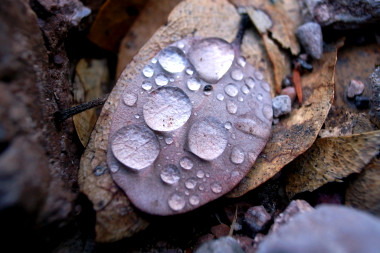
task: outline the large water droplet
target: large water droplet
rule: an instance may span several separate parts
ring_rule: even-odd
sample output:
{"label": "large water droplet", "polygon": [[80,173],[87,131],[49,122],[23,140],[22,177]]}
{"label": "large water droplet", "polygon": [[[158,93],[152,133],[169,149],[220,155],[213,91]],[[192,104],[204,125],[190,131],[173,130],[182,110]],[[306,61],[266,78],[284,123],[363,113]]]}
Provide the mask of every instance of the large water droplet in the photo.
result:
{"label": "large water droplet", "polygon": [[243,79],[244,75],[242,71],[243,70],[238,69],[234,69],[236,70],[231,71],[231,78],[237,81],[239,81]]}
{"label": "large water droplet", "polygon": [[232,101],[228,100],[226,104],[227,110],[228,112],[232,114],[236,114],[237,110],[238,109],[236,104]]}
{"label": "large water droplet", "polygon": [[255,85],[255,80],[253,78],[249,77],[245,79],[245,84],[251,89],[253,89]]}
{"label": "large water droplet", "polygon": [[139,170],[143,169],[147,167],[153,163],[157,157],[160,151],[159,144],[154,133],[148,128],[144,126],[133,125],[129,125],[118,130],[112,138],[111,147],[113,153],[117,160],[126,166],[130,168],[135,170]]}
{"label": "large water droplet", "polygon": [[262,87],[265,91],[270,92],[271,89],[269,83],[268,83],[264,81],[262,81],[261,84]]}
{"label": "large water droplet", "polygon": [[154,68],[151,66],[148,65],[144,67],[142,73],[143,71],[143,75],[148,78],[152,77],[154,73]]}
{"label": "large water droplet", "polygon": [[215,183],[211,184],[211,190],[215,193],[221,193],[222,191],[222,186],[218,183]]}
{"label": "large water droplet", "polygon": [[166,183],[171,185],[176,183],[179,181],[180,177],[180,173],[178,169],[175,165],[170,165],[172,164],[168,165],[161,170],[160,176],[162,180]]}
{"label": "large water droplet", "polygon": [[205,174],[203,170],[199,170],[196,175],[198,178],[203,178]]}
{"label": "large water droplet", "polygon": [[168,204],[171,209],[175,211],[179,211],[183,209],[185,206],[186,202],[184,198],[179,194],[177,193],[173,193],[175,194],[171,195],[168,201]]}
{"label": "large water droplet", "polygon": [[177,73],[181,72],[185,69],[186,65],[186,58],[183,52],[183,51],[178,48],[174,47],[169,47],[165,48],[159,53],[158,57],[158,61],[162,68],[168,72],[173,73]]}
{"label": "large water droplet", "polygon": [[214,118],[204,118],[194,123],[191,127],[188,136],[188,143],[190,151],[199,157],[205,160],[212,160],[216,158],[222,154],[227,145],[228,138],[227,131],[224,127],[222,123],[218,120]]}
{"label": "large water droplet", "polygon": [[135,104],[137,100],[137,96],[135,94],[131,93],[125,93],[123,97],[123,101],[127,106],[131,106],[135,105]]}
{"label": "large water droplet", "polygon": [[237,61],[238,65],[244,68],[246,64],[246,60],[243,56],[239,56],[241,57],[238,57]]}
{"label": "large water droplet", "polygon": [[180,160],[180,165],[183,169],[187,170],[191,170],[193,166],[193,163],[189,158],[185,157]]}
{"label": "large water droplet", "polygon": [[230,158],[232,163],[236,164],[240,164],[244,162],[244,159],[245,155],[243,150],[239,147],[235,146],[236,147],[232,147],[234,148],[232,149]]}
{"label": "large water droplet", "polygon": [[177,129],[186,123],[190,116],[192,108],[190,100],[186,94],[180,89],[176,87],[163,87],[156,90],[151,93],[147,103],[143,105],[143,110],[144,118],[148,126],[154,130],[159,131],[171,131]]}
{"label": "large water droplet", "polygon": [[266,118],[270,120],[271,118],[272,120],[273,114],[273,110],[272,106],[266,105],[264,105],[263,109],[263,113]]}
{"label": "large water droplet", "polygon": [[164,86],[168,84],[169,80],[165,75],[161,74],[157,75],[155,79],[155,83],[159,86]]}
{"label": "large water droplet", "polygon": [[198,205],[200,201],[200,198],[196,195],[192,195],[191,197],[190,195],[189,202],[191,205]]}
{"label": "large water droplet", "polygon": [[207,38],[199,41],[192,47],[189,53],[189,59],[201,78],[210,83],[215,83],[223,77],[230,68],[233,62],[234,58],[234,50],[231,44],[221,39],[217,38]]}
{"label": "large water droplet", "polygon": [[141,88],[147,91],[151,90],[152,86],[152,83],[149,81],[144,81],[141,87],[143,87]]}
{"label": "large water droplet", "polygon": [[235,97],[238,93],[238,89],[236,85],[231,83],[227,85],[224,88],[225,93],[230,96],[233,97]]}
{"label": "large water droplet", "polygon": [[187,189],[191,189],[190,190],[195,188],[197,183],[196,179],[192,178],[191,178],[185,181],[185,186]]}
{"label": "large water droplet", "polygon": [[199,81],[194,78],[190,78],[187,82],[187,86],[189,90],[194,91],[200,90],[198,89],[201,87],[201,83]]}
{"label": "large water droplet", "polygon": [[219,101],[223,101],[224,99],[224,95],[222,94],[217,94],[217,98]]}

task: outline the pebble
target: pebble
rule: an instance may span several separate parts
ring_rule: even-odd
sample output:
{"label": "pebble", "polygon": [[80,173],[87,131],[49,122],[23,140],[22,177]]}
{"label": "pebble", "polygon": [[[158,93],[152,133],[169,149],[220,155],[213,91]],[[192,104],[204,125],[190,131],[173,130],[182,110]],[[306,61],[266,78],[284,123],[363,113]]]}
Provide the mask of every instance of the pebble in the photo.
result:
{"label": "pebble", "polygon": [[368,109],[370,106],[370,99],[368,97],[364,96],[356,96],[355,98],[355,102],[354,102],[356,107],[358,108],[356,109],[362,109],[360,110]]}
{"label": "pebble", "polygon": [[272,100],[273,114],[274,117],[279,117],[283,115],[288,114],[291,112],[291,100],[289,96],[287,95],[279,95],[281,96],[277,96]]}
{"label": "pebble", "polygon": [[289,86],[281,90],[281,95],[288,95],[290,98],[292,103],[293,103],[296,97],[296,91],[294,87],[293,86]]}
{"label": "pebble", "polygon": [[351,80],[351,81],[346,90],[347,97],[350,99],[352,99],[356,96],[361,95],[363,92],[365,87],[364,83],[358,80]]}
{"label": "pebble", "polygon": [[244,224],[250,232],[256,233],[264,231],[266,229],[268,224],[271,219],[271,216],[266,210],[263,206],[256,206],[249,208],[245,214],[244,215]]}
{"label": "pebble", "polygon": [[221,237],[221,238],[207,242],[200,246],[201,247],[194,252],[196,253],[244,253],[243,249],[241,247],[237,241],[233,238],[231,237]]}
{"label": "pebble", "polygon": [[221,224],[211,227],[211,233],[217,238],[223,237],[224,236],[228,236],[230,229],[230,227],[228,225],[224,224]]}
{"label": "pebble", "polygon": [[297,28],[296,34],[301,44],[307,53],[313,57],[315,59],[320,59],[322,55],[323,51],[323,41],[322,32],[321,28],[319,24],[314,22],[309,22],[304,24]]}

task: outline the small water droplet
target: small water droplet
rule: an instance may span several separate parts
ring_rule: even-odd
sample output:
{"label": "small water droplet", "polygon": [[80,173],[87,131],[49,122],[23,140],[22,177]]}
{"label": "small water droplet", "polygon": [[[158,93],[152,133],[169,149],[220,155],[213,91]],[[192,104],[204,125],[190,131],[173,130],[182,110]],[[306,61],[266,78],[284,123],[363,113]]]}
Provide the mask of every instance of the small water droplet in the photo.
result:
{"label": "small water droplet", "polygon": [[187,191],[184,192],[187,197],[190,193],[189,192],[189,191],[185,190]]}
{"label": "small water droplet", "polygon": [[193,75],[194,71],[193,70],[188,68],[187,70],[186,68],[186,74],[191,75]]}
{"label": "small water droplet", "polygon": [[244,98],[240,96],[239,95],[238,100],[239,102],[243,102],[244,100]]}
{"label": "small water droplet", "polygon": [[239,56],[241,57],[238,57],[237,61],[238,65],[244,68],[246,64],[246,60],[243,56]]}
{"label": "small water droplet", "polygon": [[271,118],[272,120],[273,114],[273,110],[272,106],[266,105],[264,105],[263,109],[263,113],[266,118],[270,120]]}
{"label": "small water droplet", "polygon": [[178,182],[180,178],[180,173],[178,169],[175,165],[170,165],[172,164],[168,165],[161,170],[160,176],[163,181],[168,184],[172,185]]}
{"label": "small water droplet", "polygon": [[169,80],[170,82],[174,82],[174,78],[170,78]]}
{"label": "small water droplet", "polygon": [[166,138],[165,139],[165,143],[169,145],[173,143],[173,139],[174,138],[168,137]]}
{"label": "small water droplet", "polygon": [[231,177],[231,178],[240,177],[240,175],[239,171],[235,171],[237,170],[233,171],[232,170]]}
{"label": "small water droplet", "polygon": [[137,120],[138,118],[139,120],[140,116],[139,114],[135,114],[134,116]]}
{"label": "small water droplet", "polygon": [[217,94],[217,98],[219,101],[223,101],[224,99],[224,95],[221,94]]}
{"label": "small water droplet", "polygon": [[151,62],[154,64],[158,63],[157,62],[157,58],[152,58]]}
{"label": "small water droplet", "polygon": [[197,188],[201,191],[203,191],[205,189],[204,185],[201,185]]}
{"label": "small water droplet", "polygon": [[238,109],[236,104],[233,102],[228,100],[226,104],[227,110],[228,112],[232,114],[236,114],[237,110]]}
{"label": "small water droplet", "polygon": [[204,171],[200,170],[199,170],[196,175],[198,178],[203,178],[205,174]]}
{"label": "small water droplet", "polygon": [[208,178],[211,176],[209,175],[211,174],[207,173],[204,175]]}
{"label": "small water droplet", "polygon": [[112,173],[117,173],[115,172],[119,171],[119,166],[111,166],[110,169]]}
{"label": "small water droplet", "polygon": [[180,165],[183,169],[187,170],[191,170],[193,166],[193,163],[189,158],[185,157],[180,160]]}
{"label": "small water droplet", "polygon": [[232,149],[230,158],[232,163],[236,164],[240,164],[244,162],[244,159],[245,155],[243,150],[239,147],[235,146],[236,147],[232,147],[234,148]]}
{"label": "small water droplet", "polygon": [[256,79],[261,80],[263,80],[264,77],[262,73],[258,71],[255,71],[255,75]]}
{"label": "small water droplet", "polygon": [[237,81],[239,81],[243,79],[244,75],[241,69],[234,69],[236,70],[232,70],[231,73],[231,78]]}
{"label": "small water droplet", "polygon": [[135,105],[135,104],[137,100],[137,96],[135,94],[131,93],[125,93],[123,97],[123,101],[127,106],[131,106]]}
{"label": "small water droplet", "polygon": [[154,68],[151,66],[148,65],[144,67],[142,73],[143,71],[143,75],[148,78],[152,77],[154,73]]}
{"label": "small water droplet", "polygon": [[192,178],[191,178],[185,181],[185,186],[187,189],[191,189],[190,190],[195,188],[197,183],[196,179]]}
{"label": "small water droplet", "polygon": [[245,84],[244,87],[243,85],[241,89],[244,94],[248,94],[249,92],[249,90],[247,86]]}
{"label": "small water droplet", "polygon": [[270,92],[271,90],[269,83],[268,83],[264,81],[262,81],[261,84],[262,87],[265,91]]}
{"label": "small water droplet", "polygon": [[183,209],[185,206],[186,202],[184,198],[185,197],[183,197],[177,193],[175,193],[169,198],[168,203],[169,207],[173,210],[175,211],[179,211]]}
{"label": "small water droplet", "polygon": [[205,85],[203,91],[204,89],[204,93],[207,97],[208,96],[212,94],[213,86],[211,85]]}
{"label": "small water droplet", "polygon": [[165,75],[161,74],[160,74],[158,75],[157,75],[155,79],[155,83],[159,86],[163,86],[167,85],[169,81],[167,77]]}
{"label": "small water droplet", "polygon": [[158,56],[158,61],[162,68],[166,71],[172,73],[178,73],[182,72],[185,68],[187,63],[186,58],[182,50],[178,49],[180,48],[169,46],[171,47],[167,47],[162,50],[161,51]]}
{"label": "small water droplet", "polygon": [[253,78],[251,77],[249,77],[245,79],[245,84],[249,87],[247,88],[253,89],[255,86],[255,82]]}
{"label": "small water droplet", "polygon": [[260,92],[257,96],[257,100],[260,101],[262,101],[263,97],[261,93]]}
{"label": "small water droplet", "polygon": [[179,41],[177,45],[179,47],[177,48],[183,49],[185,46],[184,42],[180,41]]}
{"label": "small water droplet", "polygon": [[232,127],[232,123],[230,122],[226,122],[224,125],[224,127],[228,130],[230,130]]}
{"label": "small water droplet", "polygon": [[196,206],[194,205],[198,205],[200,201],[200,198],[196,195],[192,195],[191,197],[190,195],[189,202],[190,204]]}
{"label": "small water droplet", "polygon": [[189,90],[194,91],[198,91],[200,89],[201,85],[201,84],[198,80],[194,78],[190,78],[187,82],[187,86]]}
{"label": "small water droplet", "polygon": [[222,191],[222,186],[218,183],[215,183],[211,184],[211,190],[215,193],[221,193]]}
{"label": "small water droplet", "polygon": [[238,93],[238,89],[236,85],[231,83],[227,85],[224,88],[225,93],[230,96],[233,97],[235,97]]}
{"label": "small water droplet", "polygon": [[142,89],[146,90],[147,91],[151,90],[152,86],[152,83],[148,81],[144,81],[142,85]]}

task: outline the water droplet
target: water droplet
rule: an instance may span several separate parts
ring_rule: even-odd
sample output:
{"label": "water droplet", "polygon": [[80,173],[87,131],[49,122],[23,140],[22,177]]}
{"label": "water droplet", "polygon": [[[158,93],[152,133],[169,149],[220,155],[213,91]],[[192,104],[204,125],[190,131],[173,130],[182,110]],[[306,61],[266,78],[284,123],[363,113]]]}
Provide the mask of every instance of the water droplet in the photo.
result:
{"label": "water droplet", "polygon": [[152,77],[154,73],[154,68],[151,66],[148,65],[144,67],[142,73],[143,71],[143,75],[148,78]]}
{"label": "water droplet", "polygon": [[117,173],[115,172],[119,171],[119,166],[111,166],[110,169],[112,173]]}
{"label": "water droplet", "polygon": [[239,95],[238,100],[239,102],[243,102],[244,100],[244,98],[240,96]]}
{"label": "water droplet", "polygon": [[249,87],[247,88],[253,89],[255,86],[255,82],[253,78],[251,77],[249,77],[245,79],[245,84]]}
{"label": "water droplet", "polygon": [[186,197],[187,196],[190,194],[189,191],[186,190],[185,193]]}
{"label": "water droplet", "polygon": [[270,92],[271,90],[269,83],[268,83],[264,81],[262,81],[261,84],[262,87],[265,91]]}
{"label": "water droplet", "polygon": [[185,157],[180,160],[180,165],[183,169],[187,170],[191,170],[193,166],[193,163],[189,158]]}
{"label": "water droplet", "polygon": [[180,41],[179,41],[177,45],[179,49],[180,47],[182,50],[185,46],[184,42]]}
{"label": "water droplet", "polygon": [[230,122],[226,122],[224,125],[227,130],[230,130],[232,127],[232,123]]}
{"label": "water droplet", "polygon": [[246,64],[246,60],[243,56],[239,56],[241,57],[238,57],[237,61],[238,65],[244,68]]}
{"label": "water droplet", "polygon": [[208,178],[211,176],[209,175],[211,174],[207,173],[204,175]]}
{"label": "water droplet", "polygon": [[158,63],[157,62],[157,58],[152,58],[151,62],[154,64]]}
{"label": "water droplet", "polygon": [[195,188],[197,183],[196,179],[192,178],[191,178],[185,181],[185,186],[187,189],[191,189],[190,190]]}
{"label": "water droplet", "polygon": [[168,203],[169,207],[173,210],[175,211],[179,211],[183,209],[184,208],[186,203],[184,197],[183,197],[177,193],[175,193],[169,198]]}
{"label": "water droplet", "polygon": [[230,96],[233,97],[235,97],[238,93],[238,89],[236,85],[231,83],[227,85],[224,88],[225,93]]}
{"label": "water droplet", "polygon": [[182,50],[178,49],[180,48],[169,46],[171,47],[167,47],[162,50],[161,51],[158,56],[158,61],[162,68],[166,71],[172,73],[178,73],[182,72],[185,68],[187,63],[186,58]]}
{"label": "water droplet", "polygon": [[199,157],[205,160],[212,160],[216,158],[221,155],[226,147],[228,138],[227,132],[222,123],[218,120],[214,118],[203,118],[192,125],[189,131],[188,138],[189,147],[190,151]]}
{"label": "water droplet", "polygon": [[204,171],[200,170],[199,170],[196,175],[198,178],[203,178],[205,174]]}
{"label": "water droplet", "polygon": [[244,94],[248,94],[249,92],[249,90],[247,86],[245,84],[244,87],[243,85],[241,89]]}
{"label": "water droplet", "polygon": [[200,198],[196,195],[192,195],[191,197],[190,195],[189,202],[191,205],[198,205],[200,201]]}
{"label": "water droplet", "polygon": [[162,180],[166,183],[171,185],[176,183],[179,181],[180,177],[180,173],[178,169],[175,165],[170,165],[172,164],[168,165],[161,170],[160,176]]}
{"label": "water droplet", "polygon": [[201,83],[197,80],[194,78],[190,78],[187,82],[187,86],[189,90],[194,91],[198,91],[200,89],[201,85]]}
{"label": "water droplet", "polygon": [[152,86],[152,83],[148,81],[144,81],[142,85],[142,89],[146,90],[147,91],[151,90]]}
{"label": "water droplet", "polygon": [[135,114],[134,116],[137,120],[138,118],[139,120],[140,116],[139,114]]}
{"label": "water droplet", "polygon": [[265,124],[259,120],[257,120],[246,118],[241,118],[243,119],[239,119],[235,124],[236,129],[237,129],[244,133],[251,134],[259,137],[263,137],[268,134],[267,131],[266,127],[262,126]]}
{"label": "water droplet", "polygon": [[159,131],[171,131],[177,129],[187,122],[191,114],[192,107],[190,100],[186,94],[180,89],[176,87],[163,87],[156,90],[151,93],[147,103],[143,107],[143,112],[144,118],[148,126],[154,130]]}
{"label": "water droplet", "polygon": [[240,175],[239,171],[236,171],[236,170],[231,173],[231,178],[240,177]]}
{"label": "water droplet", "polygon": [[270,120],[271,118],[272,120],[273,114],[273,110],[272,106],[268,105],[264,105],[263,109],[263,113],[266,118]]}
{"label": "water droplet", "polygon": [[111,137],[111,147],[113,154],[119,162],[132,169],[136,170],[140,170],[145,168],[149,166],[154,162],[158,155],[160,150],[158,141],[154,133],[148,128],[144,126],[130,125],[118,130],[115,135]]}
{"label": "water droplet", "polygon": [[258,71],[255,71],[255,75],[256,79],[261,80],[263,80],[264,77],[262,73]]}
{"label": "water droplet", "polygon": [[228,100],[226,104],[227,110],[228,112],[232,114],[236,114],[237,110],[237,105],[233,102]]}
{"label": "water droplet", "polygon": [[232,45],[224,40],[217,38],[207,38],[196,42],[189,53],[189,59],[192,64],[199,75],[202,79],[210,83],[215,83],[223,77],[230,68],[233,62],[235,54]]}
{"label": "water droplet", "polygon": [[215,183],[211,184],[211,190],[215,193],[221,193],[222,191],[222,186],[218,183]]}
{"label": "water droplet", "polygon": [[236,69],[232,71],[231,72],[231,78],[237,81],[238,81],[242,80],[244,76],[242,70],[240,69]]}
{"label": "water droplet", "polygon": [[201,191],[203,191],[205,189],[204,186],[205,185],[201,185],[197,188]]}
{"label": "water droplet", "polygon": [[127,106],[131,106],[135,105],[135,104],[137,100],[137,96],[135,94],[131,93],[125,93],[123,97],[123,101]]}
{"label": "water droplet", "polygon": [[155,83],[159,86],[163,86],[167,85],[169,81],[167,77],[165,75],[161,74],[160,74],[158,75],[157,75],[155,79]]}
{"label": "water droplet", "polygon": [[205,85],[203,91],[204,89],[204,94],[208,96],[212,94],[213,86],[211,85]]}
{"label": "water droplet", "polygon": [[165,143],[169,145],[173,143],[173,139],[174,138],[168,137],[166,138],[165,139]]}
{"label": "water droplet", "polygon": [[240,164],[244,162],[244,159],[245,155],[243,150],[239,147],[235,146],[236,147],[232,147],[234,148],[232,149],[230,158],[232,163],[236,164]]}
{"label": "water droplet", "polygon": [[257,96],[257,100],[260,101],[262,101],[263,97],[262,94],[259,93]]}
{"label": "water droplet", "polygon": [[186,69],[186,74],[191,75],[193,75],[194,71],[191,69]]}
{"label": "water droplet", "polygon": [[169,80],[170,82],[174,82],[174,78],[170,78]]}

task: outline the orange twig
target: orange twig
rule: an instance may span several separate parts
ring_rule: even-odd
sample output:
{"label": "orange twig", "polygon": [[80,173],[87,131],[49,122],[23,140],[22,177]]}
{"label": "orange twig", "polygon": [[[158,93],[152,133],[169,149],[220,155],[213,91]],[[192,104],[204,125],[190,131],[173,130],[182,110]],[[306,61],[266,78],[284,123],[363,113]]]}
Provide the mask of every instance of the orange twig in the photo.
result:
{"label": "orange twig", "polygon": [[292,73],[293,75],[293,81],[295,88],[299,103],[302,104],[303,98],[301,82],[301,79],[299,70],[296,68],[294,68]]}

